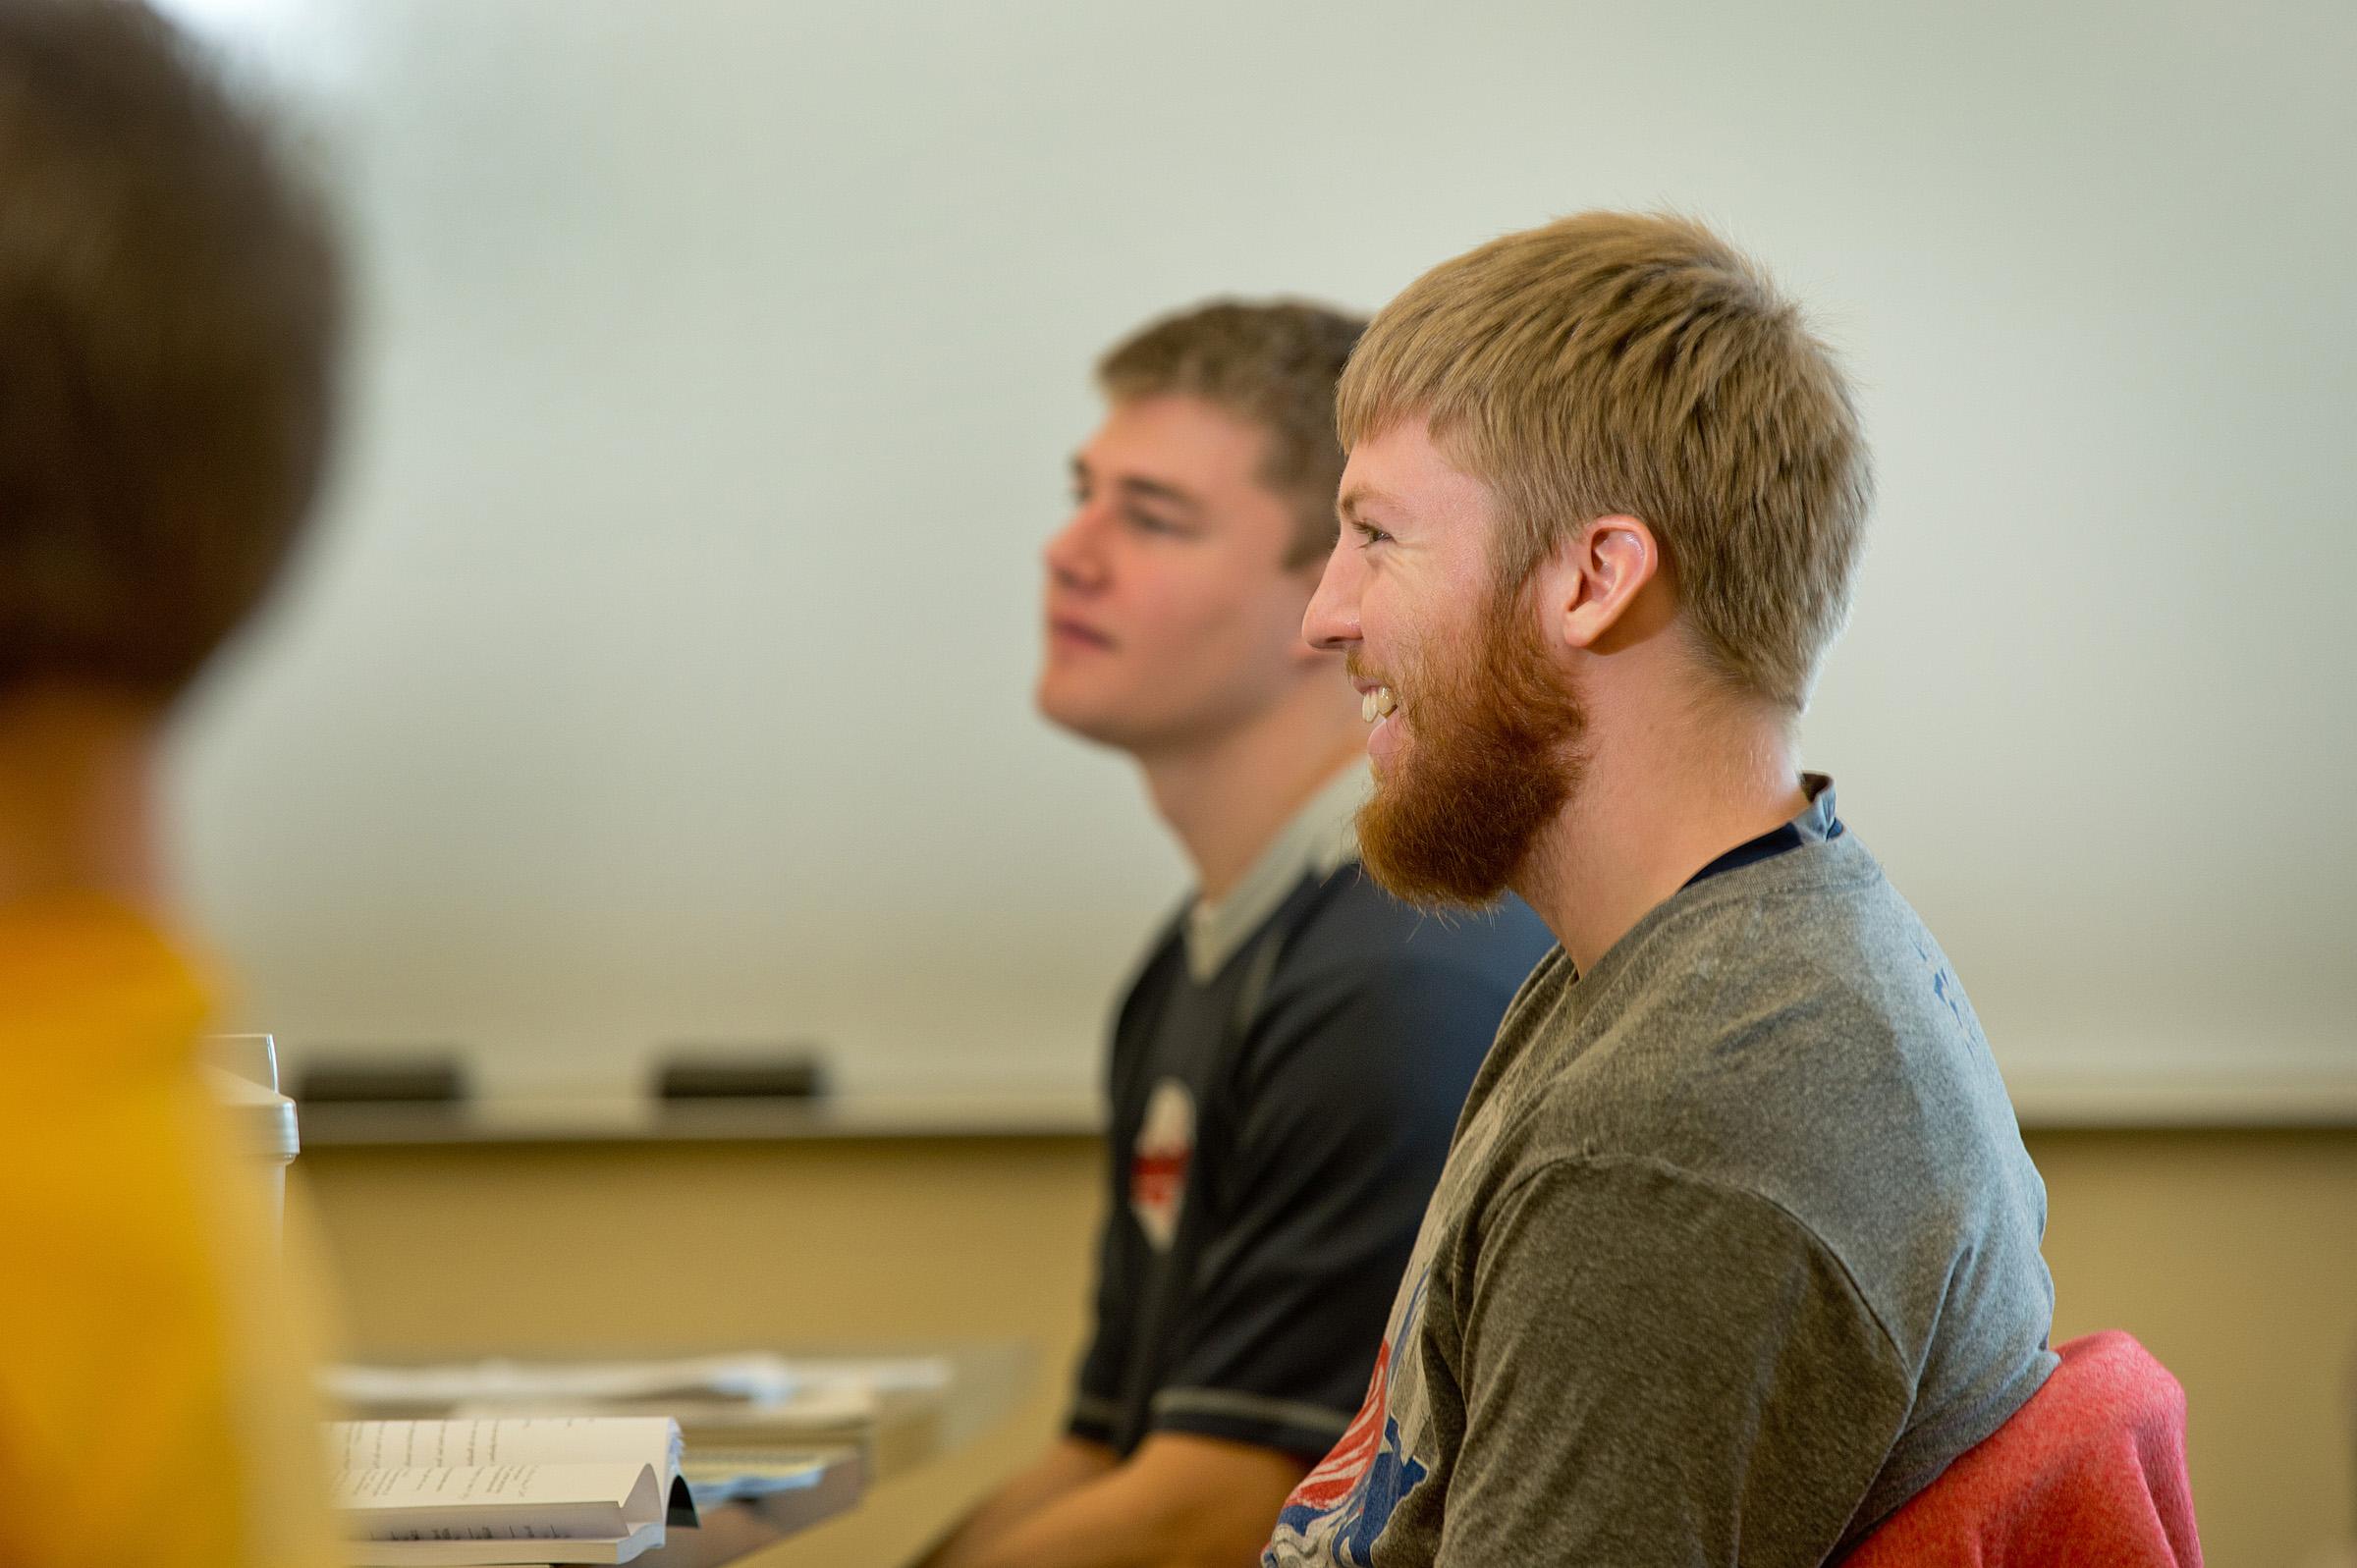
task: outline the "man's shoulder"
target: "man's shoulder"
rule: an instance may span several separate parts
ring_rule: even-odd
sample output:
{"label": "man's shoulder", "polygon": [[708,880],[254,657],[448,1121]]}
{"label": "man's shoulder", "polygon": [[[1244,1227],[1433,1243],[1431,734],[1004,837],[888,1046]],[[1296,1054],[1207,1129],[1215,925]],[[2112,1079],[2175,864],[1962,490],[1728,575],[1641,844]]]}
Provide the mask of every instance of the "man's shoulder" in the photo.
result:
{"label": "man's shoulder", "polygon": [[1941,1056],[1986,1054],[1986,1045],[1947,959],[1920,918],[1854,839],[1846,838],[1787,853],[1689,888],[1652,913],[1583,985],[1590,999],[1579,1014],[1583,1034],[1616,1041],[1620,1051],[1595,1054],[1595,1065],[1633,1065],[1660,1052],[1681,1058],[1710,1042],[1744,1041],[1743,1065],[1784,1071],[1935,1068]]}
{"label": "man's shoulder", "polygon": [[1885,876],[1879,863],[1854,835],[1844,835],[1689,885],[1663,905],[1652,919],[1630,970],[1656,980],[1665,963],[1673,970],[1789,972],[1816,980],[1868,976],[1901,950],[1930,948],[1932,940],[1919,915]]}
{"label": "man's shoulder", "polygon": [[1418,910],[1391,896],[1354,865],[1343,866],[1317,890],[1317,904],[1289,935],[1253,1017],[1247,1045],[1250,1080],[1261,1087],[1282,1080],[1325,1102],[1333,1110],[1378,1118],[1442,1109],[1451,1124],[1519,985],[1553,943],[1542,922],[1520,903],[1477,916],[1438,915]]}
{"label": "man's shoulder", "polygon": [[[1841,1167],[1836,1153],[1855,1150],[1868,1166],[1887,1160],[1921,1160],[1937,1170],[1970,1162],[1971,1152],[2011,1130],[2010,1105],[1976,1018],[1938,947],[1868,941],[1846,952],[1761,941],[1686,949],[1687,963],[1660,969],[1639,992],[1617,999],[1607,1017],[1547,1019],[1555,1068],[1526,1085],[1534,1132],[1552,1149],[1598,1149],[1670,1158],[1706,1174],[1756,1184],[1765,1170],[1830,1176]],[[1828,1107],[1842,1107],[1840,1126],[1827,1127]],[[1836,949],[1855,932],[1829,929]],[[1821,1158],[1795,1162],[1793,1151],[1814,1148]]]}
{"label": "man's shoulder", "polygon": [[1880,1306],[1889,1306],[1894,1279],[1913,1289],[2000,1231],[2033,1249],[2044,1207],[1999,1070],[1952,970],[1918,919],[1878,875],[1855,877],[1857,862],[1813,870],[1793,852],[1794,865],[1734,874],[1655,933],[1660,945],[1578,1016],[1548,1019],[1544,1069],[1526,1075],[1501,1154],[1516,1168],[1594,1155],[1653,1160],[1723,1190],[1753,1194],[1792,1217],[1854,1271]]}

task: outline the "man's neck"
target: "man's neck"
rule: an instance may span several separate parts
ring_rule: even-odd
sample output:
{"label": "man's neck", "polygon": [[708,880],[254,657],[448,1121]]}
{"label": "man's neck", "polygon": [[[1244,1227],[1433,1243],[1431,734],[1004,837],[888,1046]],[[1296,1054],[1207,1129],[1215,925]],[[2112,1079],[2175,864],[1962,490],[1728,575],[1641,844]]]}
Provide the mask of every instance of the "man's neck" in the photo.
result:
{"label": "man's neck", "polygon": [[[1591,763],[1575,796],[1541,838],[1515,878],[1514,889],[1553,930],[1580,973],[1587,973],[1630,930],[1719,855],[1792,819],[1808,807],[1794,751],[1781,724],[1769,716],[1713,714],[1666,724],[1627,712],[1592,715]],[[1614,734],[1595,734],[1593,726],[1617,721]]]}
{"label": "man's neck", "polygon": [[1364,757],[1364,727],[1328,691],[1309,689],[1300,694],[1307,700],[1285,703],[1251,724],[1202,744],[1137,756],[1156,809],[1178,840],[1196,874],[1199,896],[1214,901],[1232,891],[1294,816],[1324,785]]}
{"label": "man's neck", "polygon": [[97,892],[151,911],[160,901],[162,883],[151,803],[155,716],[151,708],[110,695],[74,689],[44,688],[0,697],[0,905],[74,892]]}

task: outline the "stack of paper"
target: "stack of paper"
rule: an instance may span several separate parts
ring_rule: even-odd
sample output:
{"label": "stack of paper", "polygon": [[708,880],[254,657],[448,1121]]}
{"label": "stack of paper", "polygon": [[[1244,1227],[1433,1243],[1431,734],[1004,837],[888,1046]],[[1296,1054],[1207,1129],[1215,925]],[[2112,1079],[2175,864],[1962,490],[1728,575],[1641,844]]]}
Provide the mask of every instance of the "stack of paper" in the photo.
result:
{"label": "stack of paper", "polygon": [[333,1423],[329,1434],[340,1515],[355,1562],[362,1565],[622,1563],[664,1541],[667,1525],[694,1526],[694,1505],[680,1473],[684,1446],[678,1425],[663,1418],[574,1418]]}
{"label": "stack of paper", "polygon": [[941,1357],[789,1360],[764,1352],[631,1362],[549,1363],[494,1360],[407,1368],[345,1366],[327,1374],[326,1390],[347,1407],[364,1414],[467,1417],[645,1414],[678,1421],[692,1451],[762,1446],[806,1449],[838,1444],[866,1449],[874,1439],[881,1398],[903,1394],[937,1394],[950,1383],[951,1366]]}
{"label": "stack of paper", "polygon": [[460,1407],[512,1410],[544,1405],[592,1406],[617,1414],[625,1406],[660,1407],[663,1413],[683,1402],[767,1406],[790,1399],[798,1383],[795,1371],[784,1359],[763,1352],[733,1355],[639,1361],[529,1363],[499,1359],[406,1368],[346,1366],[330,1369],[325,1381],[330,1395],[356,1410],[448,1410]]}

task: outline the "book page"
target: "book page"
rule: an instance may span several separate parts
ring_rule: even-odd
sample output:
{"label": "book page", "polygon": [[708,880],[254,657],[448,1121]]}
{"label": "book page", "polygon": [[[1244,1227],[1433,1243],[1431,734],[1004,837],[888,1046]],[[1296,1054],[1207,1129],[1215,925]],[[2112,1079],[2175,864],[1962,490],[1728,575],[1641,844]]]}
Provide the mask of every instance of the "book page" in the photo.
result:
{"label": "book page", "polygon": [[337,1502],[347,1535],[380,1541],[458,1540],[588,1540],[620,1538],[658,1517],[660,1492],[653,1472],[646,1465],[620,1462],[593,1464],[513,1464],[342,1471],[337,1480]]}
{"label": "book page", "polygon": [[340,1472],[485,1467],[513,1464],[558,1464],[621,1460],[650,1467],[665,1481],[677,1470],[679,1441],[676,1426],[667,1418],[514,1417],[430,1421],[339,1422],[329,1424],[330,1465]]}

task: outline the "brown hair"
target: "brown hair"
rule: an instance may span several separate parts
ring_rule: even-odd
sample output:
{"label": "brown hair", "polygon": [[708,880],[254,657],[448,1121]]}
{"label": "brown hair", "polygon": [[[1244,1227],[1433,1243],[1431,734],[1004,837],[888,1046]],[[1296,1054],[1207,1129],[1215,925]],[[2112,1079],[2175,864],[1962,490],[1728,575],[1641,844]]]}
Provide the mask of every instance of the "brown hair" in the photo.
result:
{"label": "brown hair", "polygon": [[313,500],[329,440],[344,294],[329,224],[308,190],[290,179],[268,135],[164,21],[133,0],[10,0],[0,7],[0,695],[42,677],[96,681],[159,700],[177,693],[267,589]]}
{"label": "brown hair", "polygon": [[1345,447],[1408,417],[1422,417],[1451,458],[1500,493],[1504,514],[1497,563],[1503,586],[1518,586],[1562,538],[1601,515],[1632,514],[1653,528],[1672,569],[1681,609],[1709,668],[1735,690],[1798,712],[1844,618],[1872,491],[1869,461],[1849,391],[1830,352],[1754,264],[1699,223],[1676,217],[1591,211],[1495,241],[1428,271],[1376,316],[1344,375],[1337,411]]}
{"label": "brown hair", "polygon": [[1158,320],[1110,350],[1097,363],[1098,386],[1115,403],[1171,394],[1198,398],[1267,431],[1269,442],[1263,482],[1296,506],[1299,522],[1285,565],[1295,568],[1323,558],[1334,546],[1338,530],[1335,502],[1344,459],[1335,428],[1335,392],[1345,362],[1366,325],[1365,319],[1318,304],[1287,300],[1253,302],[1224,298]]}

